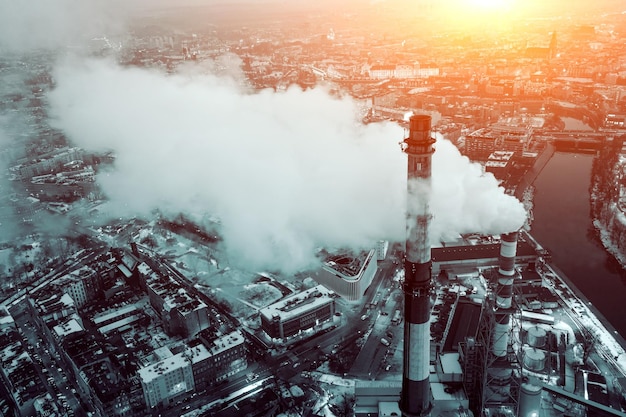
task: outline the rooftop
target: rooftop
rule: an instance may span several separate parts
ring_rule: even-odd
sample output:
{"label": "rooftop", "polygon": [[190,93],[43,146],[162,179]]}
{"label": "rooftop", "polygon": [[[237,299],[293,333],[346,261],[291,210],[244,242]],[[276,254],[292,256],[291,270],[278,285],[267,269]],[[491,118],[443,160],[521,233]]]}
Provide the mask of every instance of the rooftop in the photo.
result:
{"label": "rooftop", "polygon": [[291,316],[302,314],[304,312],[332,301],[330,297],[330,291],[322,285],[319,285],[302,292],[289,296],[260,310],[260,314],[270,321],[275,315],[285,319]]}
{"label": "rooftop", "polygon": [[210,356],[216,355],[233,347],[244,343],[245,339],[241,331],[237,330],[216,339],[211,342],[209,346],[207,346]]}
{"label": "rooftop", "polygon": [[324,268],[337,274],[341,274],[341,277],[345,279],[353,279],[357,278],[361,275],[365,268],[371,260],[375,253],[374,249],[369,251],[363,251],[356,255],[350,252],[328,255],[324,262]]}

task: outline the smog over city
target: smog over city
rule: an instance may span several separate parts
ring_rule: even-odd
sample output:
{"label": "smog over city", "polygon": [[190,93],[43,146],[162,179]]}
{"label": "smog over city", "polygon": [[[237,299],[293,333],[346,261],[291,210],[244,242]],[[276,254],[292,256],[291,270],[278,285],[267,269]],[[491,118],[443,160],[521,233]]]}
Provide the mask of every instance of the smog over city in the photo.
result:
{"label": "smog over city", "polygon": [[[485,0],[353,0],[344,2],[184,0],[34,1],[27,4],[0,0],[0,321],[3,386],[0,404],[1,415],[200,416],[395,415],[551,416],[626,411],[626,363],[622,298],[626,287],[626,190],[623,140],[626,135],[626,7],[620,2]],[[458,372],[440,364],[459,364]]]}

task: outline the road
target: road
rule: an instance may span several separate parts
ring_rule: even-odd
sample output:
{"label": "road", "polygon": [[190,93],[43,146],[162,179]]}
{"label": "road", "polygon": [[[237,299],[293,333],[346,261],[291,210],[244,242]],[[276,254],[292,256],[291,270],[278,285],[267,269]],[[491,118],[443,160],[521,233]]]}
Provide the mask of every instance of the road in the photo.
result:
{"label": "road", "polygon": [[93,410],[93,407],[87,404],[89,400],[87,396],[80,397],[80,388],[64,369],[64,365],[55,352],[54,346],[41,336],[31,310],[22,303],[11,308],[11,313],[20,332],[25,342],[25,346],[34,362],[39,376],[59,408],[68,410],[70,414],[82,417],[87,416],[87,410]]}

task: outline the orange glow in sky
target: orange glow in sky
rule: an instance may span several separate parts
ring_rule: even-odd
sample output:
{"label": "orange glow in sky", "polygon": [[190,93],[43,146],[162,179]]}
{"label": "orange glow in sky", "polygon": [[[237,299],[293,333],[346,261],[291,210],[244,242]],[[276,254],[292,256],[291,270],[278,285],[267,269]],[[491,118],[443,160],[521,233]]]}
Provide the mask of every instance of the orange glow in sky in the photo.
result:
{"label": "orange glow in sky", "polygon": [[510,29],[510,24],[514,22],[524,10],[525,6],[524,2],[517,0],[445,0],[433,4],[434,9],[443,21],[452,29],[457,29],[470,31],[479,30],[488,30],[497,28],[505,30]]}
{"label": "orange glow in sky", "polygon": [[466,0],[467,4],[473,7],[482,9],[487,10],[491,10],[508,9],[512,4],[514,0]]}

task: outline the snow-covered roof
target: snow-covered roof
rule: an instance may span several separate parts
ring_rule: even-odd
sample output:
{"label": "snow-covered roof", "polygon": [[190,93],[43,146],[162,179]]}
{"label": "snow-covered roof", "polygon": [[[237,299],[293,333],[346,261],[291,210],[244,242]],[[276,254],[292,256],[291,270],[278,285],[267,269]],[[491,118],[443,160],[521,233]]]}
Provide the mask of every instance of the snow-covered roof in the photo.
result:
{"label": "snow-covered roof", "polygon": [[213,340],[210,346],[208,346],[208,351],[212,357],[224,351],[231,349],[236,346],[244,343],[245,339],[241,331],[237,330],[230,333],[217,339]]}
{"label": "snow-covered roof", "polygon": [[140,378],[145,384],[149,383],[163,375],[173,372],[182,368],[190,367],[191,365],[188,358],[185,356],[184,351],[178,354],[141,368],[137,371]]}
{"label": "snow-covered roof", "polygon": [[14,319],[13,318],[10,314],[8,310],[5,306],[0,306],[0,328],[4,327],[8,325],[12,325],[14,323]]}
{"label": "snow-covered roof", "polygon": [[329,290],[322,285],[318,285],[305,291],[292,295],[283,299],[260,310],[260,314],[269,320],[276,316],[280,317],[284,320],[294,316],[302,315],[305,312],[317,308],[322,305],[332,302]]}
{"label": "snow-covered roof", "polygon": [[94,324],[98,325],[99,324],[131,312],[138,310],[137,306],[131,304],[115,310],[108,310],[105,312],[94,316],[93,320]]}
{"label": "snow-covered roof", "polygon": [[54,326],[53,330],[57,336],[61,337],[61,338],[73,333],[79,332],[84,330],[81,324],[75,319],[72,319],[67,322],[56,326]]}
{"label": "snow-covered roof", "polygon": [[114,322],[107,325],[105,325],[98,329],[103,335],[117,329],[135,322],[141,319],[144,316],[140,314],[135,314],[130,316]]}

